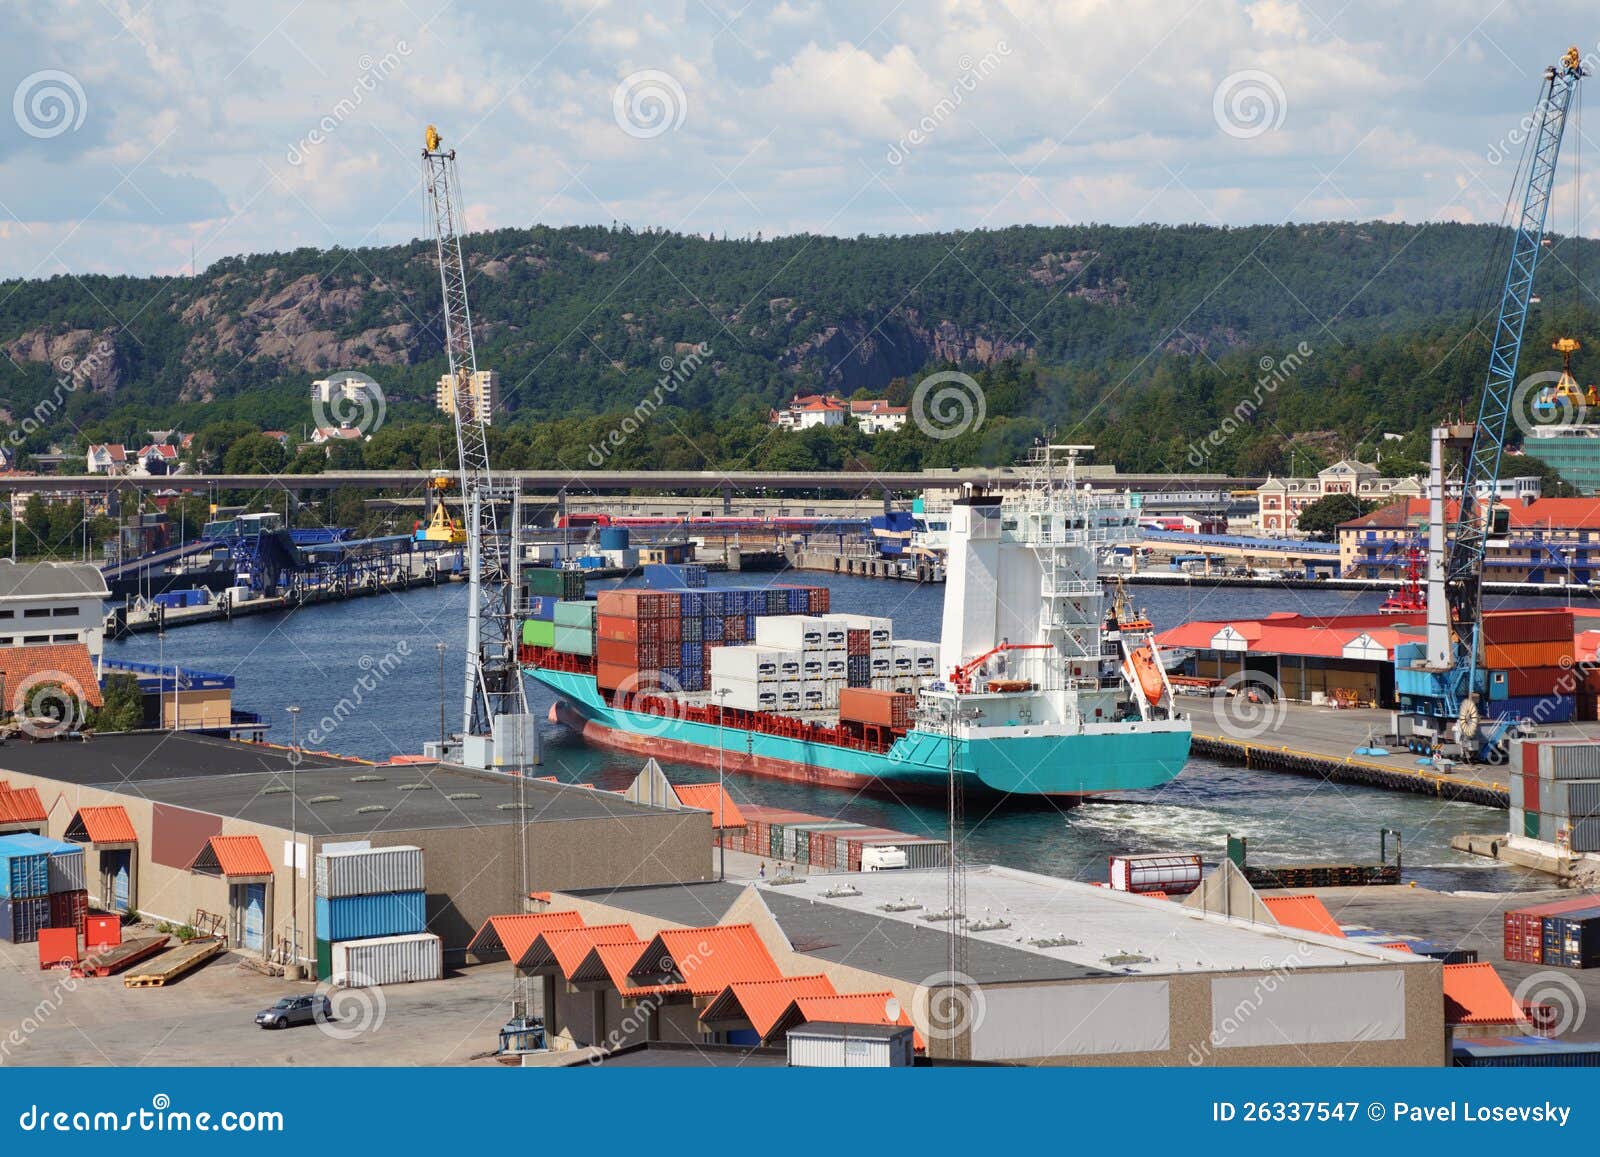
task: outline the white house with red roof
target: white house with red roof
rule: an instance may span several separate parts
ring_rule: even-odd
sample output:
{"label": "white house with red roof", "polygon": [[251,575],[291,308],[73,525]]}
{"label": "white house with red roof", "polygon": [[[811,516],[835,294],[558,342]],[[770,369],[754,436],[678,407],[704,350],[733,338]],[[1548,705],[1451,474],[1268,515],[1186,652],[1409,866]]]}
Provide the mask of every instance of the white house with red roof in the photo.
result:
{"label": "white house with red roof", "polygon": [[802,430],[818,427],[841,427],[849,420],[855,422],[864,433],[872,434],[904,427],[908,416],[908,407],[890,405],[887,399],[855,399],[847,401],[838,394],[795,395],[785,409],[770,411],[769,423],[783,429]]}
{"label": "white house with red roof", "polygon": [[93,444],[88,447],[86,458],[87,472],[91,474],[122,475],[128,472],[131,465],[126,447],[122,444]]}
{"label": "white house with red roof", "polygon": [[887,399],[857,399],[850,402],[850,415],[863,432],[869,435],[904,428],[908,418],[908,408],[904,406],[891,406]]}

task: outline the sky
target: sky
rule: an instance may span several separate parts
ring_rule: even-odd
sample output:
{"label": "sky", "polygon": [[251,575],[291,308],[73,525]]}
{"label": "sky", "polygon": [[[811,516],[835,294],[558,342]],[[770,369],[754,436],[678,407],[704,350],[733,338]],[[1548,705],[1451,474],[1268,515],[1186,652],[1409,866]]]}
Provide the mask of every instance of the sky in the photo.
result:
{"label": "sky", "polygon": [[[1345,219],[1500,221],[1542,71],[1573,43],[1600,64],[1600,20],[1593,5],[1507,0],[1314,0],[900,0],[687,0],[671,4],[637,0],[28,0],[9,7],[0,54],[0,98],[11,91],[11,116],[0,111],[0,277],[114,273],[173,275],[238,253],[394,244],[425,234],[418,153],[429,122],[457,149],[470,228],[609,223],[720,235],[886,234],[1092,222],[1246,224]],[[1551,227],[1597,235],[1596,184],[1571,165],[1600,131],[1574,120]]]}

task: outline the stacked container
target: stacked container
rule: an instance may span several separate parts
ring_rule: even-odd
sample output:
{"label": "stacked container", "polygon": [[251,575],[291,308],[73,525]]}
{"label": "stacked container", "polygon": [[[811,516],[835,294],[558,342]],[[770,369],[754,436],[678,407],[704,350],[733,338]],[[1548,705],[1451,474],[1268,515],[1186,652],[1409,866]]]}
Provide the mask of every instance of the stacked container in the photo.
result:
{"label": "stacked container", "polygon": [[583,600],[563,600],[556,603],[553,616],[553,648],[559,652],[593,658],[595,651],[595,602]]}
{"label": "stacked container", "polygon": [[1482,620],[1488,699],[1484,712],[1491,720],[1507,715],[1532,717],[1545,724],[1570,721],[1576,714],[1578,683],[1572,669],[1574,661],[1574,625],[1571,611],[1534,609],[1489,613]]}
{"label": "stacked container", "polygon": [[1513,764],[1510,780],[1511,834],[1553,843],[1565,836],[1573,852],[1600,852],[1600,743],[1583,740],[1545,740],[1523,740],[1519,762]]}
{"label": "stacked container", "polygon": [[770,860],[806,864],[819,871],[861,871],[863,848],[894,846],[906,853],[908,869],[941,869],[947,865],[948,846],[945,841],[777,808],[740,804],[746,819],[746,827],[723,832],[721,839],[726,847]]}
{"label": "stacked container", "polygon": [[688,563],[682,564],[653,563],[645,565],[643,577],[647,587],[676,589],[689,588],[704,588],[707,583],[707,571],[705,565]]}
{"label": "stacked container", "polygon": [[24,833],[0,837],[0,938],[19,943],[36,941],[42,928],[72,928],[79,934],[83,933],[88,907],[84,876],[84,855],[82,846]]}
{"label": "stacked container", "polygon": [[[335,953],[340,944],[351,941],[376,942],[378,947],[361,949],[367,959],[393,958],[386,966],[392,972],[394,958],[415,962],[415,948],[383,945],[397,938],[414,940],[425,931],[426,919],[422,849],[410,846],[327,851],[315,857],[315,886],[314,915],[317,939],[317,978],[336,978]],[[438,979],[439,971],[430,976],[415,976],[411,979]],[[374,983],[385,983],[371,973]]]}
{"label": "stacked container", "polygon": [[[1509,911],[1504,916],[1503,953],[1507,961],[1534,964],[1561,965],[1562,941],[1556,934],[1561,919],[1581,917],[1586,925],[1600,914],[1595,896],[1580,896]],[[1575,929],[1580,954],[1588,937],[1594,934],[1584,929]],[[1546,954],[1547,943],[1557,946],[1548,959]]]}

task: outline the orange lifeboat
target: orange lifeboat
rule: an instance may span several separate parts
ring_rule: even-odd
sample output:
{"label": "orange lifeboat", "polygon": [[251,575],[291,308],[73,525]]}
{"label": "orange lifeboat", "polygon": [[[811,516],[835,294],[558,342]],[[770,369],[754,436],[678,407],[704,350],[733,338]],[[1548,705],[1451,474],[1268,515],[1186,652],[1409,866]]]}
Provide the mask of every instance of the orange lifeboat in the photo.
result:
{"label": "orange lifeboat", "polygon": [[1159,703],[1165,695],[1165,684],[1159,659],[1152,644],[1148,647],[1140,648],[1132,652],[1131,658],[1134,671],[1145,699],[1152,704]]}

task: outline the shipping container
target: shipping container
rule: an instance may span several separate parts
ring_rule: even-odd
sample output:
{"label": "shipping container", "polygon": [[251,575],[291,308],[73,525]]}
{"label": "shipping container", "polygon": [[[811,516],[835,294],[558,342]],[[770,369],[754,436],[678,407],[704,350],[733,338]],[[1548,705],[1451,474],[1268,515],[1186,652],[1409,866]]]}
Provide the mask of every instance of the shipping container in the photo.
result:
{"label": "shipping container", "polygon": [[1504,915],[1504,956],[1509,961],[1537,964],[1542,963],[1543,947],[1543,924],[1545,917],[1580,911],[1595,904],[1594,896],[1580,896],[1508,911]]}
{"label": "shipping container", "polygon": [[821,1024],[805,1024],[790,1030],[786,1037],[788,1067],[827,1068],[876,1068],[911,1067],[914,1063],[914,1030],[909,1026],[876,1026]]}
{"label": "shipping container", "polygon": [[562,600],[557,602],[554,615],[556,626],[579,627],[592,630],[595,621],[596,603],[586,600]]}
{"label": "shipping container", "polygon": [[419,890],[376,895],[359,895],[334,898],[316,896],[314,902],[315,931],[318,936],[333,941],[381,937],[422,932],[426,926],[425,893]]}
{"label": "shipping container", "polygon": [[592,628],[569,626],[556,623],[554,627],[553,645],[555,650],[562,653],[590,657],[595,655],[595,640]]}
{"label": "shipping container", "polygon": [[336,942],[331,945],[331,982],[337,986],[353,988],[437,980],[442,977],[442,945],[437,934],[416,934]]}
{"label": "shipping container", "polygon": [[328,981],[332,974],[332,942],[322,938],[317,938],[315,942],[316,950],[315,978],[319,981]]}
{"label": "shipping container", "polygon": [[50,892],[78,891],[86,888],[83,845],[25,833],[0,838],[0,845],[19,851],[43,855],[47,858],[46,869],[46,889]]}
{"label": "shipping container", "polygon": [[1494,676],[1504,676],[1504,686],[1509,697],[1545,696],[1558,693],[1568,695],[1574,694],[1576,685],[1575,678],[1570,670],[1560,667],[1547,667],[1493,672]]}
{"label": "shipping container", "polygon": [[1571,642],[1574,637],[1574,615],[1569,609],[1525,609],[1488,611],[1481,618],[1481,631],[1484,641],[1491,644],[1536,643],[1541,642]]}
{"label": "shipping container", "polygon": [[891,691],[883,691],[851,686],[842,690],[839,699],[839,711],[841,719],[887,727],[895,732],[909,730],[915,705],[915,697]]}
{"label": "shipping container", "polygon": [[1539,778],[1550,780],[1573,780],[1600,779],[1600,742],[1579,740],[1544,740],[1536,745]]}
{"label": "shipping container", "polygon": [[799,658],[797,653],[774,647],[755,645],[736,645],[715,648],[711,654],[710,671],[714,681],[718,679],[740,680],[751,682],[775,682],[782,679],[785,666],[798,666]]}
{"label": "shipping container", "polygon": [[332,898],[361,895],[422,891],[425,887],[422,849],[414,846],[404,845],[316,855],[314,865],[316,895]]}
{"label": "shipping container", "polygon": [[1591,816],[1573,820],[1570,832],[1570,848],[1574,853],[1593,853],[1600,852],[1600,817]]}
{"label": "shipping container", "polygon": [[[1576,820],[1600,814],[1600,780],[1558,780],[1531,789],[1538,792],[1534,802],[1538,811],[1571,820]],[[1525,781],[1522,786],[1525,801],[1530,787]],[[1513,777],[1513,790],[1517,780],[1526,777]],[[1527,809],[1530,805],[1525,802],[1521,805]]]}
{"label": "shipping container", "polygon": [[1569,635],[1565,640],[1498,644],[1485,644],[1484,655],[1485,667],[1490,670],[1525,670],[1537,668],[1571,667],[1574,659],[1574,640]]}
{"label": "shipping container", "polygon": [[50,899],[48,895],[39,895],[27,898],[11,898],[0,900],[0,940],[16,943],[31,943],[37,940],[39,931],[50,926]]}
{"label": "shipping container", "polygon": [[1109,883],[1114,890],[1138,893],[1158,891],[1174,894],[1186,894],[1193,891],[1200,883],[1202,871],[1201,857],[1197,854],[1140,854],[1136,855],[1114,855],[1109,857]]}
{"label": "shipping container", "polygon": [[1600,966],[1600,905],[1578,911],[1544,918],[1546,926],[1555,925],[1555,935],[1553,939],[1554,955],[1551,940],[1546,939],[1544,963],[1558,964],[1563,967],[1581,969]]}
{"label": "shipping container", "polygon": [[1490,700],[1482,704],[1485,718],[1492,720],[1508,717],[1538,725],[1547,725],[1570,722],[1576,713],[1576,698],[1570,694],[1551,694],[1540,696],[1516,696],[1501,700]]}
{"label": "shipping container", "polygon": [[19,836],[0,837],[0,898],[14,898],[18,899],[47,895],[49,890],[49,857],[42,852],[13,843]]}
{"label": "shipping container", "polygon": [[529,566],[523,569],[522,582],[528,596],[552,596],[561,600],[579,600],[584,599],[586,580],[581,570]]}
{"label": "shipping container", "polygon": [[1600,1067],[1600,1043],[1574,1043],[1562,1040],[1530,1036],[1475,1040],[1455,1040],[1452,1046],[1454,1067],[1493,1068],[1545,1068]]}
{"label": "shipping container", "polygon": [[49,897],[50,909],[49,926],[53,928],[72,928],[80,935],[85,934],[88,911],[88,893],[82,889],[73,891],[62,891],[52,892]]}
{"label": "shipping container", "polygon": [[524,620],[522,631],[522,644],[531,647],[552,647],[554,643],[554,626],[553,622],[534,619]]}

